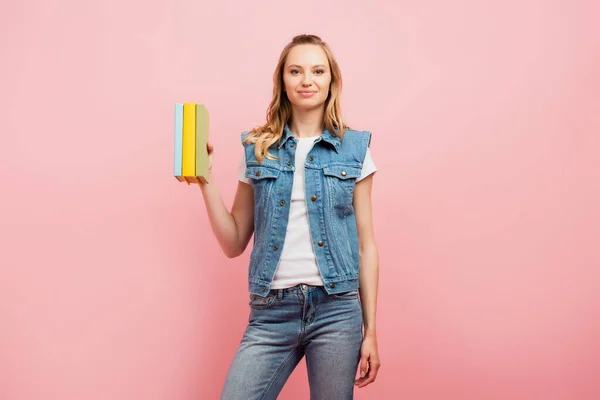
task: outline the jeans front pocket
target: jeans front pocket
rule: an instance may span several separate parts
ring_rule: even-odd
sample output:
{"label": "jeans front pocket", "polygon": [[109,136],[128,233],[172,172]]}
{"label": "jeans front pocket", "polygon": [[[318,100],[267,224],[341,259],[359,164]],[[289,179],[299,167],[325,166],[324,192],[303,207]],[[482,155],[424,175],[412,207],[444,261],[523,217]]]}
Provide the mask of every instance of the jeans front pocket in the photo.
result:
{"label": "jeans front pocket", "polygon": [[358,289],[353,289],[355,290],[352,290],[335,294],[330,294],[330,298],[337,300],[354,300],[358,299],[358,293],[359,295]]}
{"label": "jeans front pocket", "polygon": [[275,303],[276,299],[276,295],[274,293],[270,293],[265,297],[254,294],[250,294],[250,299],[249,303],[250,307],[257,310],[262,309],[266,309],[272,307]]}

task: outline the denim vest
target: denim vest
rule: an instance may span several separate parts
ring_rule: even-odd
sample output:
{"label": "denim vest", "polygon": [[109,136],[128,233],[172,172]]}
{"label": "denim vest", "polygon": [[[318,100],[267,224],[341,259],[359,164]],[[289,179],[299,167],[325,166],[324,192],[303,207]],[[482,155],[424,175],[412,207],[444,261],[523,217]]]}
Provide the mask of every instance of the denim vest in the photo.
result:
{"label": "denim vest", "polygon": [[[326,129],[316,140],[305,161],[305,185],[310,235],[319,270],[327,292],[333,294],[359,288],[359,261],[357,228],[353,205],[353,196],[356,179],[360,176],[367,149],[370,143],[371,132],[347,129],[342,140]],[[287,228],[295,162],[296,140],[286,124],[281,140],[270,147],[269,152],[280,159],[272,160],[264,158],[262,162],[257,161],[254,152],[254,145],[244,142],[250,132],[242,132],[241,139],[245,149],[246,163],[245,176],[251,179],[254,192],[254,239],[249,268],[249,292],[264,297],[268,294],[281,254]]]}

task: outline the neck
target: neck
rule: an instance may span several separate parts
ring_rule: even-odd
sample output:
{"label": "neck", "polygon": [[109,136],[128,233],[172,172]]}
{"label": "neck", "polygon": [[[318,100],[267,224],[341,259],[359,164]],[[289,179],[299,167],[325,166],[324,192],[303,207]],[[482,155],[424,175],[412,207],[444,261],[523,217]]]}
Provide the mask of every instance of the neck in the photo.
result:
{"label": "neck", "polygon": [[290,130],[294,136],[298,138],[313,137],[321,135],[323,131],[323,121],[324,111],[323,107],[311,110],[293,110],[289,125]]}

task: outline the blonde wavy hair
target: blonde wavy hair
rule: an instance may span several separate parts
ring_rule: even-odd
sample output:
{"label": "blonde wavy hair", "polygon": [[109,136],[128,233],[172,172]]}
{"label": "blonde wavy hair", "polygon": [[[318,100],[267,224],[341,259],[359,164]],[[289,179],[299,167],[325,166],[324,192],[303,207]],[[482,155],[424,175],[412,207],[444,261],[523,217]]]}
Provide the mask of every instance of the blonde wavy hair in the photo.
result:
{"label": "blonde wavy hair", "polygon": [[246,138],[246,143],[255,143],[255,155],[258,161],[262,162],[265,157],[272,160],[279,159],[268,152],[268,148],[282,138],[285,125],[291,117],[292,113],[291,104],[284,91],[283,72],[289,52],[294,46],[306,44],[318,45],[323,49],[328,60],[331,73],[331,80],[328,97],[325,102],[324,124],[327,129],[341,139],[344,133],[349,127],[344,124],[341,111],[341,100],[342,78],[339,66],[329,46],[319,37],[315,35],[304,34],[295,36],[283,49],[273,75],[273,97],[266,113],[266,124],[253,128]]}

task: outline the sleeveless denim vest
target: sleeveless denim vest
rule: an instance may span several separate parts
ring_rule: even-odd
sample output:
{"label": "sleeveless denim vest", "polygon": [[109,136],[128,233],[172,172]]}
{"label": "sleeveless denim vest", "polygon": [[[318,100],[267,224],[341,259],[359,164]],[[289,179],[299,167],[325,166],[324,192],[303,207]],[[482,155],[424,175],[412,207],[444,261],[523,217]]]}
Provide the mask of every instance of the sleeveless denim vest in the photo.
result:
{"label": "sleeveless denim vest", "polygon": [[[308,213],[310,235],[319,270],[327,292],[333,294],[359,288],[359,261],[357,228],[353,205],[353,196],[356,179],[360,176],[367,149],[370,144],[371,132],[347,129],[341,140],[326,128],[322,135],[317,138],[305,161],[305,196]],[[250,132],[242,132],[241,139],[245,149],[246,163],[245,176],[251,179],[254,192],[254,238],[248,274],[250,293],[263,296],[268,294],[279,260],[283,246],[288,222],[289,210],[295,165],[296,140],[286,124],[280,141],[269,148],[269,153],[280,158],[272,161],[264,157],[262,162],[257,161],[254,152],[254,145],[244,142]]]}

